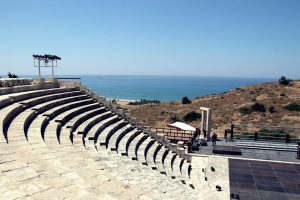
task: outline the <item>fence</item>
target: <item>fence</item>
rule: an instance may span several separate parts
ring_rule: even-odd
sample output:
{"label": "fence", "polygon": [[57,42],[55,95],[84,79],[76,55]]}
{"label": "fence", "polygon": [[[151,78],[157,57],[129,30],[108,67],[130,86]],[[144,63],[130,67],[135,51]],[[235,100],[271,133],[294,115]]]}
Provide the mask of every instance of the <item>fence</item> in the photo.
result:
{"label": "fence", "polygon": [[164,135],[166,139],[173,141],[182,141],[187,142],[191,140],[193,136],[193,131],[183,131],[175,129],[167,128],[161,128],[151,127],[150,130],[158,134],[162,134]]}
{"label": "fence", "polygon": [[249,124],[235,124],[234,127],[233,135],[233,139],[248,140],[268,141],[285,142],[290,142],[294,143],[300,141],[296,134],[300,132],[300,127],[280,126],[270,126],[266,124],[255,124],[257,125]]}

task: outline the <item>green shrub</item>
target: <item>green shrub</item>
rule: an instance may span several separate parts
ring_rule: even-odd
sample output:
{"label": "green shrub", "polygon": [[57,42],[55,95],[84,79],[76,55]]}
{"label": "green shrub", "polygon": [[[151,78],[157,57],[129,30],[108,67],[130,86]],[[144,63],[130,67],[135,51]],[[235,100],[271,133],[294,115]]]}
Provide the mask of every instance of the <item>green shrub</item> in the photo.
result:
{"label": "green shrub", "polygon": [[117,104],[117,100],[115,99],[113,99],[112,102],[112,104]]}
{"label": "green shrub", "polygon": [[177,122],[182,122],[183,121],[181,116],[176,114],[172,114],[174,115],[170,116],[170,120],[172,123]]}
{"label": "green shrub", "polygon": [[275,113],[276,111],[274,106],[270,106],[269,109],[270,114],[271,113]]}
{"label": "green shrub", "polygon": [[265,108],[264,104],[258,103],[256,103],[251,106],[251,110],[255,112],[266,112],[266,108]]}
{"label": "green shrub", "polygon": [[283,107],[286,109],[290,111],[300,111],[300,104],[296,103],[291,103]]}
{"label": "green shrub", "polygon": [[187,113],[184,117],[184,121],[187,122],[196,121],[194,120],[201,119],[201,114],[194,111]]}
{"label": "green shrub", "polygon": [[8,74],[8,78],[20,78],[18,76],[9,72]]}
{"label": "green shrub", "polygon": [[249,107],[250,106],[246,106],[239,108],[239,112],[246,115],[251,114],[253,112],[266,112],[266,108],[265,108],[264,104],[258,103],[257,103],[253,104],[253,105]]}
{"label": "green shrub", "polygon": [[147,104],[154,103],[158,104],[161,102],[158,100],[153,100],[141,99],[140,101],[130,102],[129,101],[128,105],[138,105]]}
{"label": "green shrub", "polygon": [[191,100],[186,96],[182,98],[182,104],[190,104],[191,102]]}
{"label": "green shrub", "polygon": [[281,77],[278,81],[280,85],[288,85],[290,83],[290,79],[289,81],[285,76],[281,76]]}
{"label": "green shrub", "polygon": [[240,109],[239,107],[239,112],[245,115],[247,115],[252,113],[250,108],[248,107],[241,107]]}

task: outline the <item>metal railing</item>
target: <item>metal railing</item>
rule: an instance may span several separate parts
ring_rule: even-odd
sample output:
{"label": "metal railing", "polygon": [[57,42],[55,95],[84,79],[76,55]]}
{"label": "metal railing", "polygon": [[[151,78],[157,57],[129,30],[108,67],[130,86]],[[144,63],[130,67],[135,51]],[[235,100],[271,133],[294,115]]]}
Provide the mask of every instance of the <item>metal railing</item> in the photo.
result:
{"label": "metal railing", "polygon": [[273,133],[267,132],[262,132],[260,131],[256,133],[243,131],[234,131],[233,139],[247,140],[264,141],[284,142],[288,142],[286,143],[292,142],[290,143],[295,143],[300,141],[297,137],[291,134],[288,134],[288,137],[286,133],[272,132]]}

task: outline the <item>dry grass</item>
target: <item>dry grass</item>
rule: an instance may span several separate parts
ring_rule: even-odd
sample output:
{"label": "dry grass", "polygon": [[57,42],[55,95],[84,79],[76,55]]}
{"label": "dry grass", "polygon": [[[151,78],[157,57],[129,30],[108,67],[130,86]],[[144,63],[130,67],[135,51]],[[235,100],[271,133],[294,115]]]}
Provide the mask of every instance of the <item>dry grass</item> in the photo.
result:
{"label": "dry grass", "polygon": [[[193,99],[191,104],[183,105],[180,101],[176,102],[169,102],[157,104],[151,104],[135,106],[121,105],[127,109],[128,109],[129,113],[147,126],[164,127],[169,123],[171,123],[170,117],[173,115],[183,116],[189,112],[193,111],[200,112],[199,108],[202,106],[212,108],[213,114],[212,118],[213,126],[218,132],[223,133],[225,128],[229,128],[231,123],[243,123],[247,124],[252,123],[266,123],[277,126],[284,125],[288,125],[296,127],[300,127],[300,112],[292,112],[283,108],[284,105],[291,103],[300,103],[300,81],[293,81],[290,86],[286,86],[280,85],[276,82],[254,85],[245,87],[220,94],[200,97]],[[264,113],[254,112],[248,115],[244,115],[240,113],[239,108],[252,105],[257,102],[264,104],[267,111]],[[270,105],[274,107],[276,112],[271,114],[269,111]],[[198,126],[201,121],[194,121],[190,123],[193,126]]]}

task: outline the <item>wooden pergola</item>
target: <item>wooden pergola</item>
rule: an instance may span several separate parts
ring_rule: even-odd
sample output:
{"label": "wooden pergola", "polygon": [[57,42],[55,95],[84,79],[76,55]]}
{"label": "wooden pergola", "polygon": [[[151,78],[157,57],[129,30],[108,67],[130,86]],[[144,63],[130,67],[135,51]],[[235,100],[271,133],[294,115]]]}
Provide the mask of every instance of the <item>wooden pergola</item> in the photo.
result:
{"label": "wooden pergola", "polygon": [[39,76],[41,79],[41,67],[52,67],[52,77],[54,77],[54,67],[57,67],[57,60],[61,60],[61,58],[55,55],[51,55],[47,54],[43,55],[39,55],[33,54],[34,63],[34,67],[38,67],[39,69]]}

